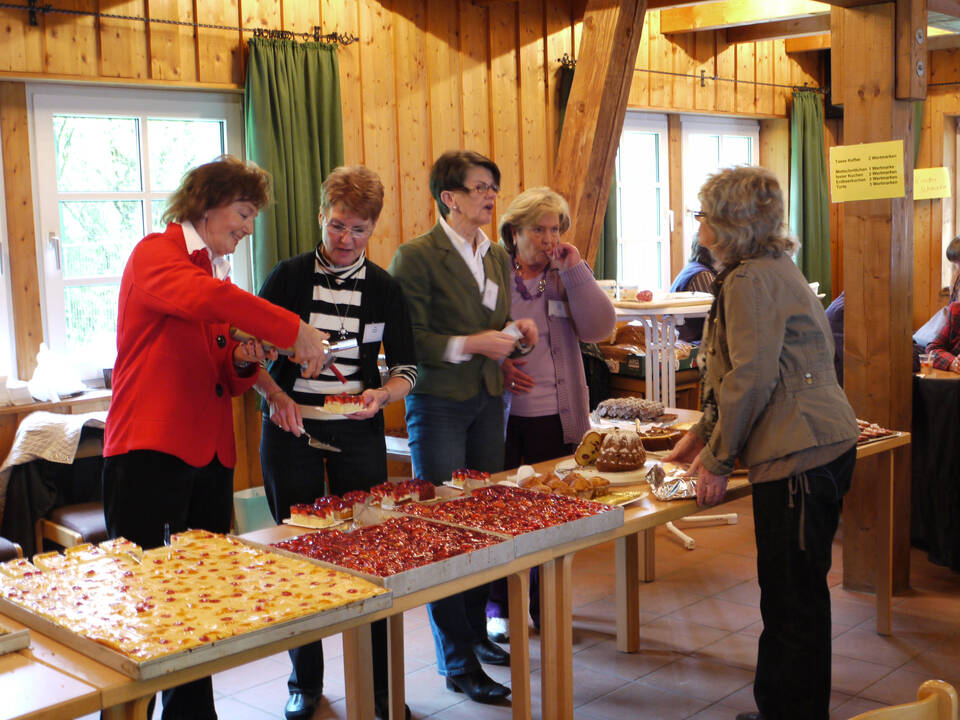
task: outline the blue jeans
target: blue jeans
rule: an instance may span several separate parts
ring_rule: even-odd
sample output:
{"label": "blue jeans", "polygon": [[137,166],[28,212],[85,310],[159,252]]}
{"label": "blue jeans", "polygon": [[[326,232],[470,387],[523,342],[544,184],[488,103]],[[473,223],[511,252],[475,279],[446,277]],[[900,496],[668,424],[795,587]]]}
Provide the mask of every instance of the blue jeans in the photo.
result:
{"label": "blue jeans", "polygon": [[[406,398],[406,420],[414,475],[438,485],[450,479],[453,471],[463,467],[497,473],[503,466],[504,430],[502,397],[492,397],[483,391],[466,401],[455,401],[428,395],[411,395]],[[481,668],[473,649],[473,643],[487,639],[485,609],[489,586],[484,585],[429,604],[427,608],[434,639],[439,673],[444,676],[460,675]]]}

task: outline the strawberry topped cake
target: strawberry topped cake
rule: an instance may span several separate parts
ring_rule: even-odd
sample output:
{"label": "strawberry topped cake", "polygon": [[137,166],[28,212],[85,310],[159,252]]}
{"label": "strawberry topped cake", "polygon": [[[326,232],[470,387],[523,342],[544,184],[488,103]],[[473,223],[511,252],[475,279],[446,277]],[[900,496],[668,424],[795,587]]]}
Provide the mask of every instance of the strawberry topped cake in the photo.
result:
{"label": "strawberry topped cake", "polygon": [[324,400],[323,409],[328,412],[334,414],[347,415],[364,410],[364,405],[359,395],[342,394],[326,396]]}

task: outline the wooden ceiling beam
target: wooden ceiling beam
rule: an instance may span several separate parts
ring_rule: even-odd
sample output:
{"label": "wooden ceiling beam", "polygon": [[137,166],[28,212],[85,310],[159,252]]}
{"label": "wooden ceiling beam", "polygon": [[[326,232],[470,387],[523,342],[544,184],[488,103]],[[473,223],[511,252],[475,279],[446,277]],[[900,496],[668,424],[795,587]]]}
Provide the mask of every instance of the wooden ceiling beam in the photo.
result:
{"label": "wooden ceiling beam", "polygon": [[896,54],[896,73],[895,96],[897,100],[922,100],[926,98],[929,69],[927,38],[927,30],[928,0],[897,0],[895,12],[896,36],[895,50]]}
{"label": "wooden ceiling beam", "polygon": [[744,26],[731,28],[726,31],[726,39],[728,43],[756,42],[760,41],[785,38],[792,38],[819,35],[830,29],[830,16],[828,12],[817,16],[766,23],[760,23]]}
{"label": "wooden ceiling beam", "polygon": [[647,0],[589,0],[586,8],[576,70],[566,110],[553,178],[552,186],[569,201],[572,221],[572,241],[591,266],[597,253],[621,134],[641,36]]}
{"label": "wooden ceiling beam", "polygon": [[888,2],[891,0],[821,0],[825,3],[836,7],[845,8],[853,8],[876,4],[883,2]]}
{"label": "wooden ceiling beam", "polygon": [[942,35],[932,35],[928,38],[927,45],[929,51],[946,50],[960,48],[960,34],[946,34]]}
{"label": "wooden ceiling beam", "polygon": [[927,8],[929,12],[935,12],[954,17],[960,17],[960,0],[927,0]]}
{"label": "wooden ceiling beam", "polygon": [[677,8],[660,11],[660,31],[664,34],[693,32],[724,29],[750,25],[801,19],[825,14],[829,15],[831,5],[811,0],[782,0],[776,3],[771,3],[767,0],[728,0],[724,2],[711,2],[692,7]]}
{"label": "wooden ceiling beam", "polygon": [[831,48],[832,36],[830,32],[820,34],[794,38],[789,38],[785,40],[785,52],[789,54],[793,53],[815,51],[827,50]]}

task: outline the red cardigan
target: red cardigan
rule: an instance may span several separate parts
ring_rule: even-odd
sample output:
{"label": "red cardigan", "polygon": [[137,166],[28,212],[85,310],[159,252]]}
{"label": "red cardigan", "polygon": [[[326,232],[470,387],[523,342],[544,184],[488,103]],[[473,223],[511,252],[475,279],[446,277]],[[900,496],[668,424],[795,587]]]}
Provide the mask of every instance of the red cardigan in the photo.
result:
{"label": "red cardigan", "polygon": [[117,336],[118,353],[113,373],[113,394],[106,425],[104,456],[112,456],[143,448],[171,454],[198,468],[210,463],[215,455],[226,468],[236,463],[231,396],[241,394],[254,384],[256,373],[240,377],[232,361],[236,343],[228,335],[230,324],[284,348],[293,345],[299,329],[299,316],[212,276],[206,251],[188,255],[181,225],[169,224],[164,232],[148,235],[134,249],[126,265],[120,285]]}

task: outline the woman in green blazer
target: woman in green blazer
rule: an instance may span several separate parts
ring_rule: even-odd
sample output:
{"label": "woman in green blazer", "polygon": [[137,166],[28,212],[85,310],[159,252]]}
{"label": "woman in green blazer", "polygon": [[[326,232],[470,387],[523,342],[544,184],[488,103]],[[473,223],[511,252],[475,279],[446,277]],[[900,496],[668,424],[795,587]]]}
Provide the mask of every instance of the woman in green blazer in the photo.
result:
{"label": "woman in green blazer", "polygon": [[[504,443],[503,377],[499,363],[514,350],[518,333],[527,344],[537,343],[537,328],[531,319],[520,319],[512,324],[518,332],[504,332],[510,321],[510,295],[511,269],[507,252],[488,238],[481,228],[491,222],[500,180],[500,170],[490,159],[471,151],[447,151],[432,165],[429,187],[439,209],[440,221],[426,234],[400,245],[389,268],[401,285],[409,306],[418,366],[418,382],[406,401],[406,419],[414,474],[437,485],[449,480],[453,471],[463,467],[491,472],[502,470]],[[446,677],[447,687],[480,702],[501,702],[511,691],[485,674],[479,663],[509,665],[509,654],[487,638],[485,611],[487,585],[427,605],[441,674]]]}

